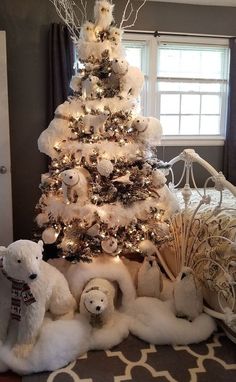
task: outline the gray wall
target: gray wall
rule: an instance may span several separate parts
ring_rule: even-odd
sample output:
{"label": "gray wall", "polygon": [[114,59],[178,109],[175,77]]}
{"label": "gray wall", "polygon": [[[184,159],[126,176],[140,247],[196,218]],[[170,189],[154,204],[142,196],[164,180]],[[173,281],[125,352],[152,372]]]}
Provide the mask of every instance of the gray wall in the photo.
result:
{"label": "gray wall", "polygon": [[[48,92],[47,79],[48,44],[48,34],[49,24],[58,20],[52,5],[48,0],[0,0],[0,29],[7,31],[8,75],[12,169],[14,225],[14,239],[32,237],[34,213],[34,209],[40,195],[38,188],[41,173],[47,171],[47,158],[37,151],[37,139],[40,134],[47,126],[47,96]],[[236,35],[236,8],[220,7],[209,7],[150,2],[143,8],[135,28],[141,30],[161,30],[173,32]],[[202,147],[197,149],[198,153],[209,160],[218,170],[222,169],[223,147]],[[180,147],[166,147],[160,150],[160,156],[167,160],[177,155],[184,148]],[[116,0],[117,6],[115,16],[119,20],[121,16],[120,10],[124,8],[125,0]],[[89,0],[89,5],[92,6],[93,1]]]}

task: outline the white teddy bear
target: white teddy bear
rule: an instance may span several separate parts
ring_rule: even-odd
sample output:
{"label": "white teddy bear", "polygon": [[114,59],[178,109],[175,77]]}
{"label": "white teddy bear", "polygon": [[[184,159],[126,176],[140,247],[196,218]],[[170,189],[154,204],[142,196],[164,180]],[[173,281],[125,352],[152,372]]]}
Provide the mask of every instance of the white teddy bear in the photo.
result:
{"label": "white teddy bear", "polygon": [[89,318],[91,326],[99,328],[108,322],[112,315],[114,311],[114,302],[116,295],[116,289],[113,283],[105,279],[99,278],[94,278],[88,282],[84,290],[81,295],[80,300],[80,313],[85,316]]}
{"label": "white teddy bear", "polygon": [[71,294],[65,277],[55,268],[42,260],[43,241],[37,243],[27,240],[19,240],[6,247],[0,247],[1,262],[0,271],[0,342],[4,343],[7,339],[7,332],[10,324],[13,320],[18,321],[18,329],[16,335],[16,339],[13,350],[16,355],[23,357],[27,355],[31,350],[39,334],[45,315],[46,311],[50,311],[54,315],[58,317],[73,314],[76,307],[76,302]]}
{"label": "white teddy bear", "polygon": [[107,30],[112,22],[113,21],[113,17],[112,12],[113,12],[114,4],[112,4],[108,1],[104,0],[97,0],[95,4],[94,10],[95,26],[96,31],[100,31]]}
{"label": "white teddy bear", "polygon": [[98,115],[86,114],[83,118],[83,124],[84,132],[87,134],[93,134],[99,136],[100,134],[104,134],[104,125],[108,117],[108,115],[104,113]]}
{"label": "white teddy bear", "polygon": [[82,85],[82,97],[85,101],[86,98],[94,99],[92,98],[97,98],[97,94],[99,89],[99,78],[95,76],[91,75],[88,77],[84,80],[83,79],[81,83]]}
{"label": "white teddy bear", "polygon": [[112,71],[113,71],[115,75],[119,77],[120,85],[120,95],[122,98],[126,98],[130,95],[135,98],[139,96],[143,86],[144,82],[144,76],[140,70],[138,68],[130,66],[129,65],[127,61],[123,59],[119,59],[115,58],[112,62]]}
{"label": "white teddy bear", "polygon": [[147,117],[139,116],[134,119],[132,123],[132,127],[137,131],[138,135],[138,140],[150,146],[155,146],[160,145],[161,141],[162,133],[162,127],[159,120],[153,117]]}
{"label": "white teddy bear", "polygon": [[88,194],[88,184],[87,175],[88,177],[86,170],[85,170],[81,168],[75,168],[73,169],[64,170],[64,171],[60,173],[60,177],[62,180],[62,188],[64,200],[66,204],[75,203],[78,201],[83,204],[87,198]]}

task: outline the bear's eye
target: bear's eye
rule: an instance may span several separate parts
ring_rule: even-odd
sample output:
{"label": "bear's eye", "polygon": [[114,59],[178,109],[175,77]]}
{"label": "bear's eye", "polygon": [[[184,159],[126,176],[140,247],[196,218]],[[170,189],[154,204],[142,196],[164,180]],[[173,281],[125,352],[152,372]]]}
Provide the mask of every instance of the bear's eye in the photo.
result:
{"label": "bear's eye", "polygon": [[92,302],[94,301],[90,301],[90,304],[94,303]]}
{"label": "bear's eye", "polygon": [[103,299],[101,299],[101,302],[103,302]]}
{"label": "bear's eye", "polygon": [[36,258],[38,261],[38,256]]}
{"label": "bear's eye", "polygon": [[21,260],[19,259],[16,261],[19,263],[21,263]]}

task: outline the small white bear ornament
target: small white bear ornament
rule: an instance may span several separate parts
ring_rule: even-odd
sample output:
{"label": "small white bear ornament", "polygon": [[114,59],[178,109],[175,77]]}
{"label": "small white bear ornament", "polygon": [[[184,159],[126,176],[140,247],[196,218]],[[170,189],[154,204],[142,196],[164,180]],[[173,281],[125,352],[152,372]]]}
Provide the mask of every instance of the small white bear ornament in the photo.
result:
{"label": "small white bear ornament", "polygon": [[105,123],[108,117],[107,114],[103,113],[102,113],[98,115],[86,114],[83,118],[83,127],[85,134],[93,134],[97,136],[104,134],[105,130]]}
{"label": "small white bear ornament", "polygon": [[69,169],[64,171],[60,173],[60,177],[62,180],[62,188],[64,199],[65,204],[76,203],[78,200],[80,203],[84,203],[88,195],[88,182],[85,174],[85,170],[83,169],[75,168],[73,169]]}
{"label": "small white bear ornament", "polygon": [[162,131],[162,127],[159,120],[153,117],[147,117],[139,116],[134,119],[132,123],[132,127],[137,131],[138,135],[138,140],[150,146],[156,146],[161,144]]}
{"label": "small white bear ornament", "polygon": [[116,58],[112,60],[112,70],[114,74],[118,77],[119,77],[120,85],[120,97],[125,98],[129,96],[131,96],[135,98],[139,97],[141,91],[144,83],[144,76],[142,72],[136,67],[129,66],[128,62],[124,59],[120,59]]}
{"label": "small white bear ornament", "polygon": [[84,80],[82,80],[82,98],[85,100],[87,98],[93,99],[97,97],[99,89],[99,78],[95,76],[91,75]]}

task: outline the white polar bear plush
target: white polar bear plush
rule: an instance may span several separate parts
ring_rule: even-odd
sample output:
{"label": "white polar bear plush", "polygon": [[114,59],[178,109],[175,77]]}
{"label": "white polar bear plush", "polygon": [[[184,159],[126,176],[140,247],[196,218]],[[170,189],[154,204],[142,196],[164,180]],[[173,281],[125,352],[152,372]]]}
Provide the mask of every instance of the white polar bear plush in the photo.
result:
{"label": "white polar bear plush", "polygon": [[83,124],[84,132],[87,134],[93,134],[98,136],[102,134],[104,134],[105,130],[104,129],[104,125],[108,117],[108,115],[104,113],[98,115],[86,114],[83,118]]}
{"label": "white polar bear plush", "polygon": [[137,131],[138,135],[138,140],[150,146],[156,146],[161,144],[162,131],[162,127],[159,120],[153,117],[147,117],[139,116],[134,119],[132,123],[132,127]]}
{"label": "white polar bear plush", "polygon": [[97,98],[97,94],[99,89],[99,78],[95,76],[91,75],[84,80],[82,80],[82,97],[85,101],[86,98],[88,98],[92,99]]}
{"label": "white polar bear plush", "polygon": [[4,343],[7,339],[7,333],[10,323],[14,321],[18,321],[18,328],[13,350],[16,355],[23,357],[27,355],[31,350],[40,331],[45,315],[46,311],[50,311],[54,315],[58,317],[65,315],[73,314],[76,307],[76,302],[71,294],[65,277],[55,268],[42,260],[43,241],[37,243],[27,240],[19,240],[6,247],[0,247],[1,262],[0,275],[0,342]]}
{"label": "white polar bear plush", "polygon": [[126,98],[130,95],[135,98],[139,96],[143,86],[144,82],[144,77],[143,73],[139,69],[135,67],[129,66],[128,62],[124,59],[120,59],[116,58],[112,60],[112,71],[113,71],[115,75],[119,77],[120,85],[120,95],[122,98]]}
{"label": "white polar bear plush", "polygon": [[113,16],[112,14],[114,6],[114,4],[112,4],[108,1],[104,0],[97,0],[95,4],[94,10],[95,26],[96,31],[99,32],[108,29],[113,20]]}
{"label": "white polar bear plush", "polygon": [[80,298],[80,313],[88,317],[90,321],[91,326],[99,328],[108,322],[112,315],[115,309],[114,306],[114,302],[116,294],[116,289],[113,283],[105,279],[99,278],[94,278],[88,282],[83,291]]}
{"label": "white polar bear plush", "polygon": [[75,203],[78,201],[80,203],[84,203],[88,196],[88,181],[86,177],[87,175],[86,170],[85,170],[81,168],[76,168],[72,169],[64,170],[64,171],[60,173],[60,177],[62,180],[62,188],[64,200],[66,204]]}
{"label": "white polar bear plush", "polygon": [[87,42],[96,42],[97,40],[95,32],[95,26],[92,22],[88,21],[87,21],[82,25],[80,33],[80,38],[83,40]]}

